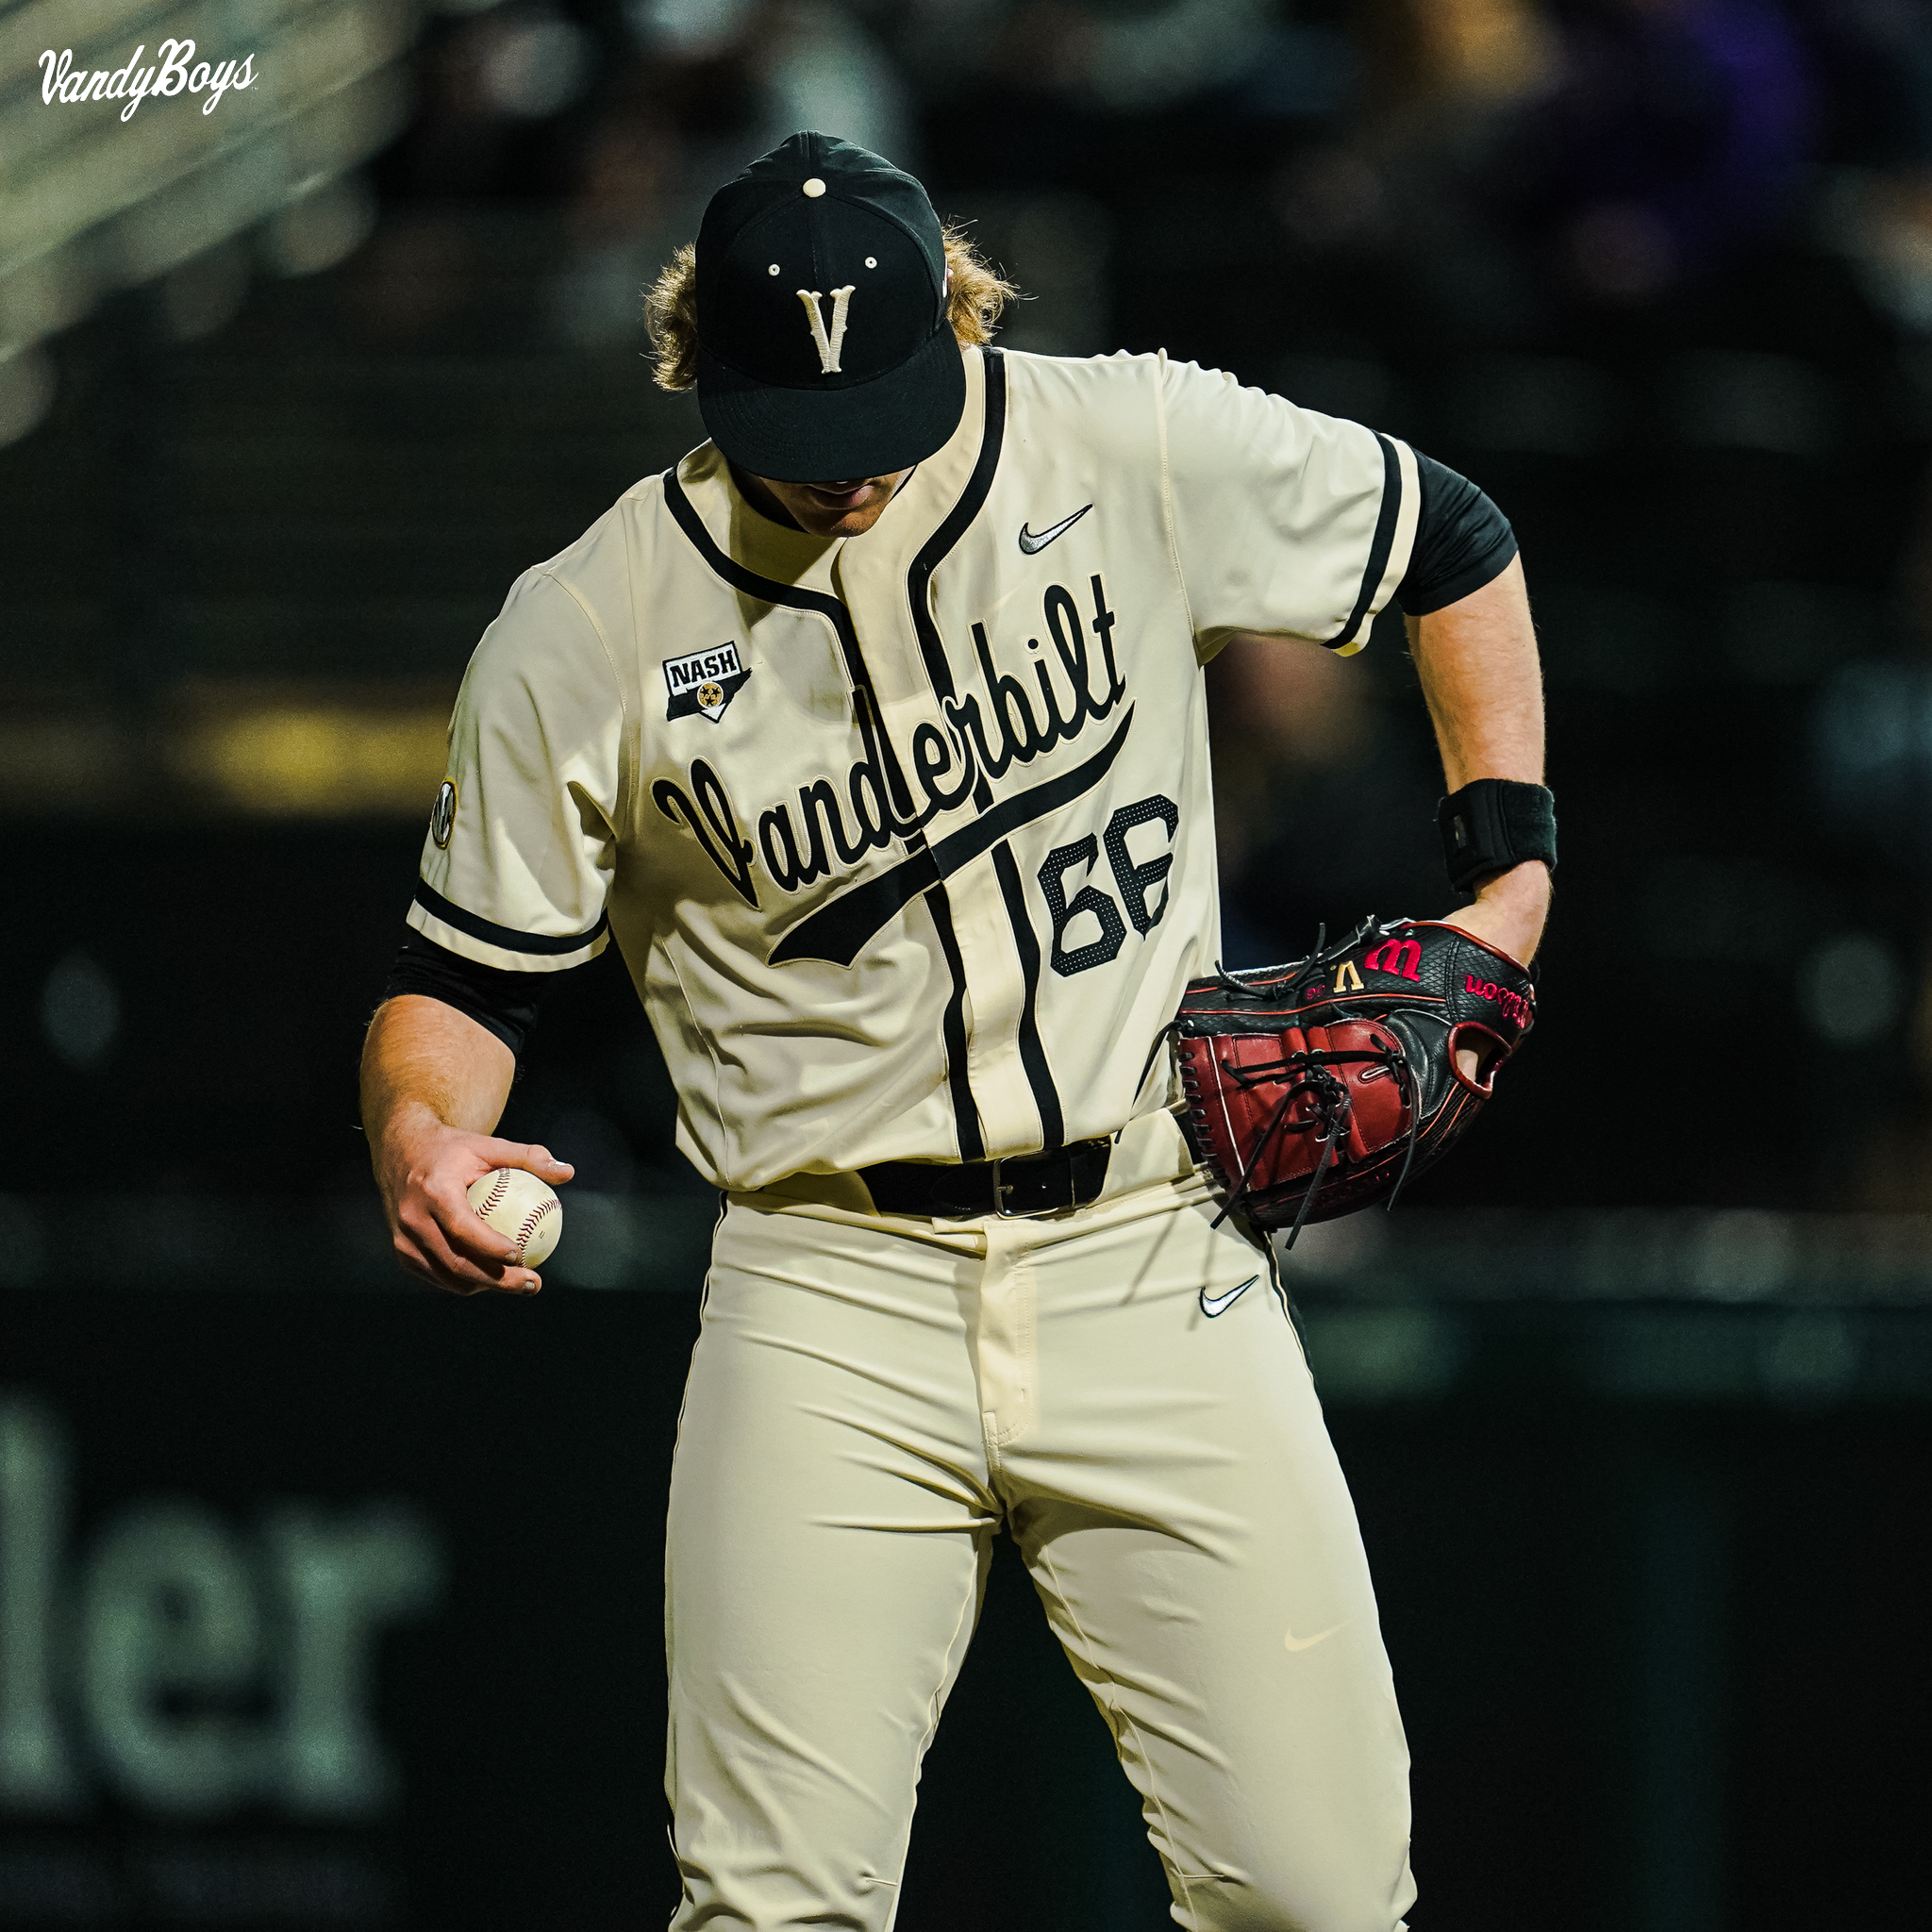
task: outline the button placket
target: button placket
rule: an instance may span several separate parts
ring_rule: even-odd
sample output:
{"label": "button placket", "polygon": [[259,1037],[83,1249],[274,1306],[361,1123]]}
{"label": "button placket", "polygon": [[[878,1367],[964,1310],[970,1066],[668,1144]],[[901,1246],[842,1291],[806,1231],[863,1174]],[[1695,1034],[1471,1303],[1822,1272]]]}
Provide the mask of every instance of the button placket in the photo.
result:
{"label": "button placket", "polygon": [[1024,1228],[991,1220],[982,1224],[986,1244],[974,1340],[983,1434],[990,1468],[997,1474],[1003,1452],[1020,1439],[1036,1421],[1038,1374],[1036,1286],[1031,1241]]}

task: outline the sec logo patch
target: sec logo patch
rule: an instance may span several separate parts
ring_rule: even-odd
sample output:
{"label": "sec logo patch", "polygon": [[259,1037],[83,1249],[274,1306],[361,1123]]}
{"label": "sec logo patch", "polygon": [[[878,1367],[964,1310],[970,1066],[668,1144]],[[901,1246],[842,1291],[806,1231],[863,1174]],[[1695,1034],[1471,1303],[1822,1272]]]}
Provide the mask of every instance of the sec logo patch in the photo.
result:
{"label": "sec logo patch", "polygon": [[458,802],[458,790],[453,780],[445,779],[440,787],[430,818],[430,832],[434,843],[441,849],[448,848],[453,832]]}

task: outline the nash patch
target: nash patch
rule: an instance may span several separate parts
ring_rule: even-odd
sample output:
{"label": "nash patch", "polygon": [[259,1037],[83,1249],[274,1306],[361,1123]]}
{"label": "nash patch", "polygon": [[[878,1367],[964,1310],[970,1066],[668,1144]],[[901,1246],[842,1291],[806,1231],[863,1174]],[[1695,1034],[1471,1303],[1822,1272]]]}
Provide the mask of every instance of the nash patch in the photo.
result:
{"label": "nash patch", "polygon": [[737,643],[728,641],[718,647],[662,661],[668,697],[667,720],[700,712],[716,723],[749,676],[749,671],[742,667]]}

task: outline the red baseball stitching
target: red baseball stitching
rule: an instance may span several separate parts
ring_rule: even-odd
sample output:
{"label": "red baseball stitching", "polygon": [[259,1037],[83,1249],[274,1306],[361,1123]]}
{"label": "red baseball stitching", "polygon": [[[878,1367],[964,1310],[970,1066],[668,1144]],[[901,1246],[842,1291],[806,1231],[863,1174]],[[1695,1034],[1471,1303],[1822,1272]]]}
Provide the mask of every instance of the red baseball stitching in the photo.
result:
{"label": "red baseball stitching", "polygon": [[532,1211],[524,1224],[517,1241],[517,1260],[522,1262],[531,1236],[538,1224],[555,1208],[561,1205],[553,1197],[542,1202]]}

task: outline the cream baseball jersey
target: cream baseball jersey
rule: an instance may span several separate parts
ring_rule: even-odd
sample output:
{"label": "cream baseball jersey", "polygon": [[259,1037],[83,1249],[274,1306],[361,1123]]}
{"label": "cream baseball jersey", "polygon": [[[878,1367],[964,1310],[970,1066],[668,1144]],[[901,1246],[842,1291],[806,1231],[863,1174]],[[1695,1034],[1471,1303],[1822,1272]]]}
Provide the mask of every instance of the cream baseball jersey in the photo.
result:
{"label": "cream baseball jersey", "polygon": [[1150,1051],[1190,979],[1214,968],[1220,931],[1202,666],[1234,631],[1253,630],[1354,652],[1406,571],[1418,514],[1415,458],[1404,444],[1159,355],[1082,360],[966,350],[967,408],[948,443],[911,472],[871,531],[845,541],[783,529],[748,508],[713,444],[632,489],[571,548],[522,575],[474,655],[452,722],[450,759],[408,920],[428,940],[483,965],[546,972],[588,961],[614,935],[643,1000],[680,1096],[679,1146],[713,1184],[735,1191],[888,1160],[986,1160],[1107,1135],[1168,1103],[1166,1069]]}

